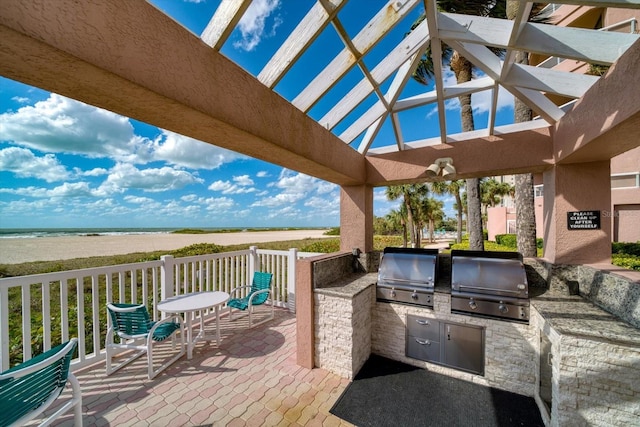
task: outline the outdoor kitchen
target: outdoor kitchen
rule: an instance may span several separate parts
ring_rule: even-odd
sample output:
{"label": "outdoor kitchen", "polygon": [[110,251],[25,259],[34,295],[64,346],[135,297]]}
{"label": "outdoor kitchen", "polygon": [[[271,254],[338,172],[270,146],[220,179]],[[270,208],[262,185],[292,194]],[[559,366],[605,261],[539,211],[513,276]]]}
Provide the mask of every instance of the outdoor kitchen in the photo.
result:
{"label": "outdoor kitchen", "polygon": [[438,373],[535,398],[546,425],[582,425],[591,423],[613,425],[637,425],[640,409],[637,404],[640,393],[640,312],[628,301],[637,301],[639,291],[632,280],[585,266],[555,266],[538,259],[521,260],[520,254],[454,251],[450,254],[437,254],[431,250],[387,249],[381,254],[335,254],[310,259],[313,290],[313,359],[315,365],[352,379],[372,353]]}

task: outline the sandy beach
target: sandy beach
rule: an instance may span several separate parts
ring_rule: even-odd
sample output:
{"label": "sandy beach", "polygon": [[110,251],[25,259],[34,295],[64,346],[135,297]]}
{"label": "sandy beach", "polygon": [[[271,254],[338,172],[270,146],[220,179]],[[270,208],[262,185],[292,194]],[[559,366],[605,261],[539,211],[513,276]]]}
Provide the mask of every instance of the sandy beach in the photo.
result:
{"label": "sandy beach", "polygon": [[116,255],[139,252],[146,252],[177,249],[198,243],[212,243],[220,245],[228,245],[293,240],[311,238],[334,237],[324,235],[326,228],[317,230],[296,230],[195,234],[151,234],[129,235],[72,236],[27,238],[6,238],[0,239],[0,264],[14,264],[35,261],[47,261],[106,255]]}

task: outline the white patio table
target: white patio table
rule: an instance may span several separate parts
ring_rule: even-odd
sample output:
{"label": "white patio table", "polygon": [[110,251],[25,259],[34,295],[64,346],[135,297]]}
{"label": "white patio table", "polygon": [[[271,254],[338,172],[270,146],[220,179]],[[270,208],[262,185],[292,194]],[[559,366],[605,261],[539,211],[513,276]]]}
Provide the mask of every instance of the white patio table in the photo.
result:
{"label": "white patio table", "polygon": [[229,298],[229,294],[221,291],[211,291],[209,292],[198,292],[181,295],[169,298],[160,302],[157,307],[160,311],[167,313],[184,313],[186,318],[187,340],[187,358],[191,360],[194,346],[199,340],[206,340],[204,324],[204,317],[201,312],[200,319],[200,331],[194,338],[193,333],[193,321],[196,312],[215,307],[216,329],[216,342],[219,347],[220,343],[220,333],[219,312],[220,306],[226,302]]}

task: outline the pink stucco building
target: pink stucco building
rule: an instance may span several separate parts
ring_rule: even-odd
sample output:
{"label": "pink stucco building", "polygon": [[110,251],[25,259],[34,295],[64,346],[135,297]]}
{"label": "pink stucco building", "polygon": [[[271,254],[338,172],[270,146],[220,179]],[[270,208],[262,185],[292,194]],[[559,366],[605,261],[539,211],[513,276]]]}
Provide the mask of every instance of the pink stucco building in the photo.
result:
{"label": "pink stucco building", "polygon": [[[611,159],[610,167],[611,183],[611,207],[601,212],[602,216],[611,218],[611,236],[613,242],[640,242],[640,148],[634,148]],[[551,23],[559,26],[596,29],[627,33],[637,33],[640,29],[640,25],[637,14],[627,9],[603,8],[588,6],[555,4],[549,6]],[[516,212],[512,201],[507,198],[502,206],[489,208],[487,222],[489,239],[494,241],[496,234],[515,233]],[[589,67],[586,63],[532,54],[531,59],[532,64],[562,70],[567,70],[586,73]],[[536,176],[535,200],[537,236],[541,238],[544,234],[543,195],[544,188],[542,175]],[[559,105],[573,102],[566,98],[550,95],[551,99]],[[500,177],[505,180],[509,177]]]}

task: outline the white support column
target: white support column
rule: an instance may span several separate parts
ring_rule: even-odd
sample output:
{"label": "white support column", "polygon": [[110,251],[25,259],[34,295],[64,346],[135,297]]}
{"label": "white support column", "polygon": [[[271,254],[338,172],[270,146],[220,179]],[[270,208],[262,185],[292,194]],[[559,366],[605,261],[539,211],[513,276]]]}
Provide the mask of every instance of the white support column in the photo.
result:
{"label": "white support column", "polygon": [[289,251],[288,262],[288,266],[287,273],[288,271],[287,284],[287,304],[290,311],[294,313],[296,312],[295,296],[296,270],[296,265],[298,249],[292,247]]}

